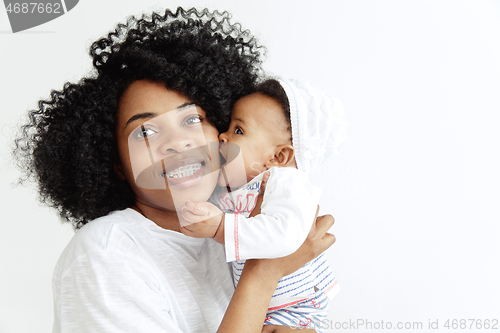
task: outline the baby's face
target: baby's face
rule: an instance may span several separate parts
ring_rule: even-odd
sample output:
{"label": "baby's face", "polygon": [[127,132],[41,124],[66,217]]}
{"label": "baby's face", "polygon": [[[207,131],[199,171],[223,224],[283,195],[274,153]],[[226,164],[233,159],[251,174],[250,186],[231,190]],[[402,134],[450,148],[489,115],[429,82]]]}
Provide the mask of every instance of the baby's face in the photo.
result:
{"label": "baby's face", "polygon": [[[290,133],[287,130],[287,124],[284,113],[280,104],[272,98],[260,93],[255,93],[244,97],[237,101],[231,113],[231,119],[229,130],[219,136],[220,141],[232,143],[238,145],[242,152],[247,182],[267,169],[270,161],[274,158],[277,146],[289,142]],[[232,186],[240,186],[244,184],[229,184]],[[224,148],[222,148],[221,153],[225,158]]]}

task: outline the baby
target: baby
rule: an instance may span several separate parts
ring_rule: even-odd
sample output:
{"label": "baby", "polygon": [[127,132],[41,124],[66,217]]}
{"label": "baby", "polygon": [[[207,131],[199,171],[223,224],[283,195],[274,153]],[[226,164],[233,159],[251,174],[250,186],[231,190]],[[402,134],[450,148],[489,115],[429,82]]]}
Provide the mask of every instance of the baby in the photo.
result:
{"label": "baby", "polygon": [[[226,159],[219,180],[220,187],[214,194],[211,201],[220,207],[224,213],[212,203],[205,202],[193,203],[188,201],[183,210],[183,218],[194,224],[185,226],[183,232],[194,237],[212,237],[220,243],[225,244],[227,261],[232,263],[234,283],[238,283],[245,259],[258,258],[274,258],[289,255],[298,249],[304,241],[316,216],[321,190],[309,182],[307,174],[313,171],[345,138],[345,122],[340,102],[305,83],[297,81],[267,80],[258,87],[258,92],[241,98],[233,108],[229,130],[219,135],[222,156]],[[323,254],[299,270],[281,279],[271,300],[265,324],[300,326],[319,329],[322,320],[327,318],[328,298],[332,298],[338,291],[339,287],[324,254]],[[260,185],[265,182],[266,186],[259,215],[253,209],[258,202]]]}

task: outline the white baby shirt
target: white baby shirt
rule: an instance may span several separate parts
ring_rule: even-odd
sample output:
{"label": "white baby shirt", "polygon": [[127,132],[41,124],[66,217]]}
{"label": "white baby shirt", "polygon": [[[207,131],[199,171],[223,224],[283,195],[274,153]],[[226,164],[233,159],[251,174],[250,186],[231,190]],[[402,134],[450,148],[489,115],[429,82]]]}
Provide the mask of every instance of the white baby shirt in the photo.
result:
{"label": "white baby shirt", "polygon": [[[321,194],[321,189],[311,184],[308,179],[307,174],[295,168],[280,168],[274,167],[268,170],[271,174],[266,187],[260,214],[252,218],[248,218],[256,203],[263,174],[259,175],[237,190],[229,193],[223,188],[218,189],[211,200],[225,212],[224,230],[226,253],[226,261],[232,262],[233,276],[236,286],[243,268],[244,260],[254,258],[275,258],[288,255],[296,251],[302,244],[306,238],[311,228]],[[314,287],[321,289],[330,299],[338,292],[339,287],[324,253],[297,271],[281,279],[273,296],[269,307],[269,311],[297,303],[314,296]]]}

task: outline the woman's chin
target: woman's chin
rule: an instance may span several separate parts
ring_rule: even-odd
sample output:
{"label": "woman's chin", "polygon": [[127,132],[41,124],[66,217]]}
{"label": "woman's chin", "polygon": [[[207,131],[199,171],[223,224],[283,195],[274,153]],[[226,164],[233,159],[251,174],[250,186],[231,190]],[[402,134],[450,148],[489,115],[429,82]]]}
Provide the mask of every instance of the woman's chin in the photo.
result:
{"label": "woman's chin", "polygon": [[214,172],[191,180],[187,180],[186,182],[179,183],[173,186],[169,186],[175,206],[178,211],[182,209],[186,201],[199,202],[208,200],[217,184],[218,174],[217,172]]}

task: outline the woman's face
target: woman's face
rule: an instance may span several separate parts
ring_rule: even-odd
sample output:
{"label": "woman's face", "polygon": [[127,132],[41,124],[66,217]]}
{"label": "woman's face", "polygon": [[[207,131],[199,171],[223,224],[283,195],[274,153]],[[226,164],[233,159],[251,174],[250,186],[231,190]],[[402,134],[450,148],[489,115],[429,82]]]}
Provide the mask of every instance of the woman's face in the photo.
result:
{"label": "woman's face", "polygon": [[161,83],[144,80],[132,82],[121,96],[118,109],[116,133],[120,163],[117,167],[117,171],[130,184],[136,195],[136,202],[156,209],[181,211],[186,201],[206,201],[216,186],[219,173],[220,163],[218,148],[218,130],[205,118],[205,112],[182,94],[168,89]]}

